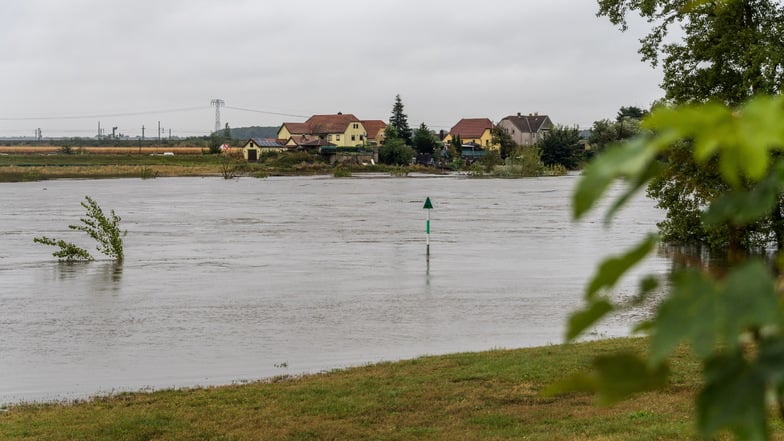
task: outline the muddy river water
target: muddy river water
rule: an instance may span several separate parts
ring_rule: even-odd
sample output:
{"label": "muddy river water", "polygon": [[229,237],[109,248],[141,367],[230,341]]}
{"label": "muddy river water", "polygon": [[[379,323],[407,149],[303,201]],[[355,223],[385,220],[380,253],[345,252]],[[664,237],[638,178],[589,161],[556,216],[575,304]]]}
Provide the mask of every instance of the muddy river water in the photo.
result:
{"label": "muddy river water", "polygon": [[[515,180],[494,180],[420,176],[401,178],[370,176],[358,178],[288,177],[262,179],[178,178],[99,180],[66,180],[0,185],[0,403],[69,399],[117,391],[218,384],[436,354],[561,343],[567,314],[580,304],[583,288],[600,258],[635,243],[662,216],[645,197],[638,198],[606,229],[599,214],[582,223],[570,221],[570,198],[577,176]],[[82,233],[68,230],[85,213],[80,204],[86,194],[122,217],[126,260],[120,267],[103,258],[88,264],[59,264],[49,247],[33,243],[33,237],[44,235],[65,239],[93,249],[93,242]],[[627,335],[633,319],[646,311],[633,311],[597,326],[593,336]],[[426,259],[423,202],[427,195],[433,200],[430,260]],[[644,264],[645,271],[664,274],[671,264],[665,257],[653,257]],[[617,296],[633,296],[635,284],[631,280],[618,287]]]}

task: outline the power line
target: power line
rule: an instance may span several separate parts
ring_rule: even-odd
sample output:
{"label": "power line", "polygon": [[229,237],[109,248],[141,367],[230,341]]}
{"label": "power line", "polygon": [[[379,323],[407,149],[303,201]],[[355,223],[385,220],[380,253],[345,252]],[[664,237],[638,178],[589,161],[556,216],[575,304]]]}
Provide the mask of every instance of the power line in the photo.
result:
{"label": "power line", "polygon": [[297,117],[304,118],[308,118],[312,115],[302,115],[283,113],[251,109],[243,108],[231,106],[223,106],[227,109],[264,114],[283,116]]}
{"label": "power line", "polygon": [[0,121],[29,121],[52,120],[66,120],[89,119],[119,117],[136,116],[162,114],[171,113],[187,112],[199,110],[204,110],[204,106],[197,107],[193,107],[169,109],[152,111],[127,112],[123,113],[105,114],[81,115],[42,116],[26,117],[0,117]]}

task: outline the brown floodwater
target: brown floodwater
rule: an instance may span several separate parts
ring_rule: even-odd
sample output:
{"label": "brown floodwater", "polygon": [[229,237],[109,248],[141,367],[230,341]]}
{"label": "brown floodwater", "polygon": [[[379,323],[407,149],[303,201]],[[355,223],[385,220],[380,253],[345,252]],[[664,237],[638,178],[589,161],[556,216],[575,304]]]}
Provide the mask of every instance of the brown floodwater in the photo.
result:
{"label": "brown floodwater", "polygon": [[[570,196],[577,176],[514,180],[494,180],[420,176],[404,178],[372,176],[360,178],[300,177],[258,179],[178,178],[62,181],[0,184],[0,403],[68,399],[118,391],[220,384],[434,354],[562,343],[567,314],[580,305],[584,286],[601,258],[631,245],[654,228],[661,215],[645,197],[636,198],[609,229],[604,226],[598,213],[580,224],[570,221]],[[104,258],[88,264],[57,263],[52,248],[32,243],[40,235],[62,238],[93,249],[90,238],[66,228],[84,214],[80,203],[87,194],[106,210],[115,209],[127,231],[124,263],[119,266]],[[597,326],[588,336],[626,335],[634,322],[648,312],[634,309]],[[436,207],[431,212],[431,257],[426,259],[424,199],[429,196]],[[653,256],[640,270],[664,275],[671,265],[667,257]],[[614,294],[620,298],[634,296],[636,283],[629,279]]]}

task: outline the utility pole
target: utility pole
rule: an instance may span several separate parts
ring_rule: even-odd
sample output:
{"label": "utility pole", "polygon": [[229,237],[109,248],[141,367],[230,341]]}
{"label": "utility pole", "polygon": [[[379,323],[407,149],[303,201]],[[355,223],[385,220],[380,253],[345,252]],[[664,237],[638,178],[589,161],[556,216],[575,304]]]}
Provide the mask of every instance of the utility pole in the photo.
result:
{"label": "utility pole", "polygon": [[143,124],[142,129],[141,141],[142,140],[144,140],[145,136],[145,127]]}
{"label": "utility pole", "polygon": [[113,126],[112,129],[112,139],[116,139],[116,131],[118,128],[117,126]]}
{"label": "utility pole", "polygon": [[97,137],[100,141],[102,133],[101,132],[101,124],[99,120],[98,123],[98,132]]}
{"label": "utility pole", "polygon": [[171,128],[169,128],[168,131],[168,139],[171,140]]}
{"label": "utility pole", "polygon": [[214,106],[216,110],[214,132],[217,136],[217,134],[221,128],[220,119],[220,109],[225,106],[225,101],[221,99],[211,99],[211,106]]}
{"label": "utility pole", "polygon": [[158,140],[159,144],[161,140],[161,130],[160,121],[158,121]]}

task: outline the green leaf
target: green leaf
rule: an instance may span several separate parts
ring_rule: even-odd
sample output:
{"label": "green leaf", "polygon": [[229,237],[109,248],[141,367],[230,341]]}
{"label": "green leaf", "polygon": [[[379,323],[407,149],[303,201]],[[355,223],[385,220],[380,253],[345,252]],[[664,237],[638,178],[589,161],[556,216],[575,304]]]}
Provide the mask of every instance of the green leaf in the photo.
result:
{"label": "green leaf", "polygon": [[655,364],[666,358],[682,340],[690,341],[699,357],[707,357],[714,349],[715,345],[721,342],[731,349],[738,345],[740,335],[749,330],[784,323],[773,278],[764,262],[754,260],[732,271],[721,284],[714,282],[709,276],[690,270],[682,271],[675,276],[671,296],[661,304],[657,312],[651,338],[651,360]]}
{"label": "green leaf", "polygon": [[761,371],[748,364],[738,351],[731,354],[717,356],[708,360],[705,366],[706,384],[697,399],[698,428],[702,436],[709,437],[722,429],[729,429],[741,439],[754,440],[768,440],[768,432],[766,418],[765,393],[765,379]]}
{"label": "green leaf", "polygon": [[601,198],[611,183],[618,178],[625,178],[636,182],[637,178],[650,168],[650,163],[655,160],[656,153],[656,147],[648,142],[646,138],[636,138],[627,143],[609,148],[586,167],[573,196],[573,215],[575,219],[579,219],[592,208]]}
{"label": "green leaf", "polygon": [[659,280],[655,276],[649,275],[643,278],[640,282],[639,292],[638,295],[633,298],[631,302],[632,306],[639,306],[643,304],[647,301],[649,297],[659,286]]}
{"label": "green leaf", "polygon": [[638,191],[647,186],[648,182],[659,175],[664,168],[663,164],[658,161],[651,161],[647,163],[647,167],[634,176],[630,177],[629,185],[610,207],[605,214],[604,223],[609,224],[613,215],[617,213],[619,209],[627,203]]}
{"label": "green leaf", "polygon": [[585,310],[574,312],[569,319],[566,340],[571,341],[577,337],[588,328],[597,322],[607,314],[613,311],[614,307],[610,302],[605,299],[592,302]]}
{"label": "green leaf", "polygon": [[776,385],[781,385],[784,381],[784,336],[780,335],[763,339],[760,345],[759,354],[757,360],[759,368],[769,382]]}
{"label": "green leaf", "polygon": [[758,184],[751,191],[737,191],[720,196],[709,208],[704,217],[705,223],[709,225],[720,225],[727,221],[738,226],[748,225],[770,214],[777,202],[779,193],[784,189],[784,168],[780,164],[773,174]]}
{"label": "green leaf", "polygon": [[626,353],[618,353],[610,355],[596,357],[591,372],[578,374],[567,378],[549,387],[542,394],[546,396],[550,396],[579,391],[596,393],[599,403],[603,405],[610,405],[627,398],[637,393],[660,389],[666,385],[669,373],[669,369],[665,363],[650,369],[639,356]]}
{"label": "green leaf", "polygon": [[731,348],[737,343],[737,336],[750,328],[759,328],[770,325],[777,325],[783,323],[782,314],[772,275],[766,264],[758,260],[754,260],[733,271],[726,279],[722,297],[721,310],[722,314],[721,333]]}
{"label": "green leaf", "polygon": [[718,333],[716,326],[718,289],[710,278],[701,273],[691,270],[679,271],[674,277],[672,292],[670,296],[659,306],[651,336],[651,362],[657,364],[666,359],[682,340],[690,340],[695,350],[699,356],[704,357],[712,352]]}
{"label": "green leaf", "polygon": [[626,253],[622,255],[606,259],[600,266],[598,271],[590,282],[586,292],[586,298],[591,299],[600,290],[604,288],[612,288],[617,282],[627,271],[645,258],[656,246],[658,239],[656,235],[648,235],[644,241]]}
{"label": "green leaf", "polygon": [[657,134],[651,142],[666,145],[676,139],[692,139],[695,148],[694,159],[702,163],[715,156],[719,155],[719,169],[723,179],[734,188],[739,188],[744,179],[757,181],[763,177],[769,168],[771,151],[784,149],[784,129],[780,123],[784,116],[784,98],[780,96],[762,96],[751,100],[736,111],[718,103],[712,103],[688,105],[678,107],[657,109],[643,121],[643,126]]}

